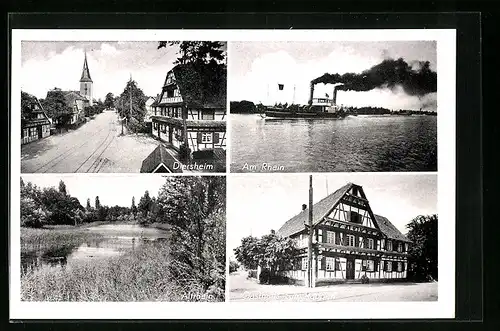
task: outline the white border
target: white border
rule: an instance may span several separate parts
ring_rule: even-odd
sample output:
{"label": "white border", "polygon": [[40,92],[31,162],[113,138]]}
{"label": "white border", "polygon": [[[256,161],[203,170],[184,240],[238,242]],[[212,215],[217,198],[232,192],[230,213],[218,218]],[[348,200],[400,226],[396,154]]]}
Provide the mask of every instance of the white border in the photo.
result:
{"label": "white border", "polygon": [[[11,114],[17,114],[20,104],[19,92],[20,88],[19,73],[21,66],[21,40],[63,41],[68,40],[95,41],[109,40],[118,41],[200,40],[247,41],[390,41],[437,40],[438,104],[438,210],[440,221],[438,227],[439,269],[438,300],[434,302],[399,302],[285,303],[247,303],[243,302],[207,303],[74,303],[20,302],[20,230],[18,221],[10,223],[10,319],[17,319],[247,319],[374,319],[453,318],[455,313],[455,237],[449,234],[455,234],[455,132],[456,30],[416,30],[12,30],[12,67]],[[19,220],[20,146],[19,138],[20,116],[11,116],[12,131],[11,148],[11,220]],[[227,152],[230,157],[230,133],[228,124]],[[231,220],[228,221],[227,232],[231,227]],[[230,166],[229,161],[226,167],[228,173]],[[232,59],[228,58],[228,68]],[[231,195],[228,191],[228,204]],[[232,174],[228,174],[228,182]],[[270,174],[256,174],[264,176]]]}

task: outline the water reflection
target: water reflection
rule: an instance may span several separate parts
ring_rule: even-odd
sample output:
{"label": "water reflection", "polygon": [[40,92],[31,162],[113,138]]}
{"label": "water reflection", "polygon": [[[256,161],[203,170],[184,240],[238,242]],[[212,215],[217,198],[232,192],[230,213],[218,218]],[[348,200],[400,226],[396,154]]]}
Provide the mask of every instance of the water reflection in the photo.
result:
{"label": "water reflection", "polygon": [[73,245],[65,245],[49,250],[44,250],[39,248],[25,253],[21,253],[21,269],[24,274],[30,269],[35,269],[47,266],[54,267],[65,267],[69,265],[86,261],[96,261],[120,255],[127,251],[135,250],[142,245],[154,244],[167,239],[167,233],[161,230],[149,228],[143,228],[133,225],[107,225],[89,228],[88,230],[97,232],[102,236],[91,239],[88,239],[80,243]]}

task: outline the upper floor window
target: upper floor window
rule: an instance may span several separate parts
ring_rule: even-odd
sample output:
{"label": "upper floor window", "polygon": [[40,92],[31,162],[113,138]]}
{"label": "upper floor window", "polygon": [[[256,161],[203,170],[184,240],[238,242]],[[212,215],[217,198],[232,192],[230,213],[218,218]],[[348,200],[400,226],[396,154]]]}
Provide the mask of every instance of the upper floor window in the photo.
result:
{"label": "upper floor window", "polygon": [[360,248],[365,248],[365,240],[366,240],[365,238],[360,236],[359,238],[359,242],[358,244]]}
{"label": "upper floor window", "polygon": [[354,211],[350,211],[349,216],[349,221],[355,223],[361,224],[362,223],[361,216],[360,214]]}
{"label": "upper floor window", "polygon": [[402,244],[403,243],[398,243],[398,250],[397,248],[398,252],[402,252],[403,249]]}
{"label": "upper floor window", "polygon": [[347,235],[346,245],[349,246],[355,246],[355,239],[354,235]]}
{"label": "upper floor window", "polygon": [[306,270],[308,267],[308,259],[307,257],[303,257],[302,260],[302,270]]}
{"label": "upper floor window", "polygon": [[367,242],[367,246],[366,248],[370,249],[374,249],[374,240],[372,238],[368,238]]}
{"label": "upper floor window", "polygon": [[213,134],[210,132],[203,132],[201,136],[202,139],[201,140],[202,143],[212,143],[213,141]]}
{"label": "upper floor window", "polygon": [[202,113],[202,120],[214,120],[215,118],[215,111],[211,110],[203,110]]}
{"label": "upper floor window", "polygon": [[392,245],[392,241],[388,240],[387,240],[386,244],[387,248],[388,251],[392,251],[393,249]]}
{"label": "upper floor window", "polygon": [[335,244],[335,232],[331,231],[326,231],[326,242],[331,244]]}

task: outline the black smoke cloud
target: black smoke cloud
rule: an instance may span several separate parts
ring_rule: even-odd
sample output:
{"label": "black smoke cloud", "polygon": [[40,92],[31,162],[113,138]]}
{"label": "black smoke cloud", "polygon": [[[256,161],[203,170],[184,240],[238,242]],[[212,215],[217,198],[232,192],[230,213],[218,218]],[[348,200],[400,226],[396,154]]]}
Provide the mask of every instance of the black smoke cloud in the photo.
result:
{"label": "black smoke cloud", "polygon": [[314,85],[318,83],[331,84],[341,83],[345,85],[336,86],[338,90],[351,91],[368,91],[377,88],[388,88],[393,89],[400,85],[405,93],[412,96],[422,96],[437,91],[437,73],[431,70],[429,61],[415,61],[410,65],[401,58],[396,60],[392,59],[387,59],[367,70],[359,74],[354,73],[336,74],[325,74],[311,81]]}

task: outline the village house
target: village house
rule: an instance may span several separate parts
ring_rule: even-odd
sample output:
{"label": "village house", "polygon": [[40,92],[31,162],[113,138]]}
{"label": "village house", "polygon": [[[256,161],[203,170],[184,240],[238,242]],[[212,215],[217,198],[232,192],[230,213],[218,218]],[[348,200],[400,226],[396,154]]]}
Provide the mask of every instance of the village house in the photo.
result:
{"label": "village house", "polygon": [[158,100],[154,105],[154,113],[152,117],[152,135],[165,142],[178,151],[183,144],[188,145],[194,159],[201,154],[212,153],[217,156],[217,151],[225,150],[226,146],[226,77],[219,77],[203,75],[190,64],[179,64],[168,72]]}
{"label": "village house", "polygon": [[[312,221],[313,227],[312,276],[313,284],[335,282],[359,281],[366,276],[371,281],[378,281],[404,279],[407,275],[408,261],[407,257],[410,242],[387,218],[373,213],[362,187],[352,183],[348,183],[312,206],[313,217]],[[303,205],[301,212],[286,222],[276,233],[283,237],[290,237],[296,241],[299,251],[292,269],[284,271],[285,275],[294,280],[307,283],[308,259],[307,255],[308,245],[308,234],[309,210],[307,205]]]}
{"label": "village house", "polygon": [[50,130],[51,124],[50,120],[39,101],[35,96],[25,94],[28,96],[27,101],[27,106],[30,110],[27,109],[26,115],[21,117],[21,144],[25,144],[33,141],[47,137],[50,135]]}

